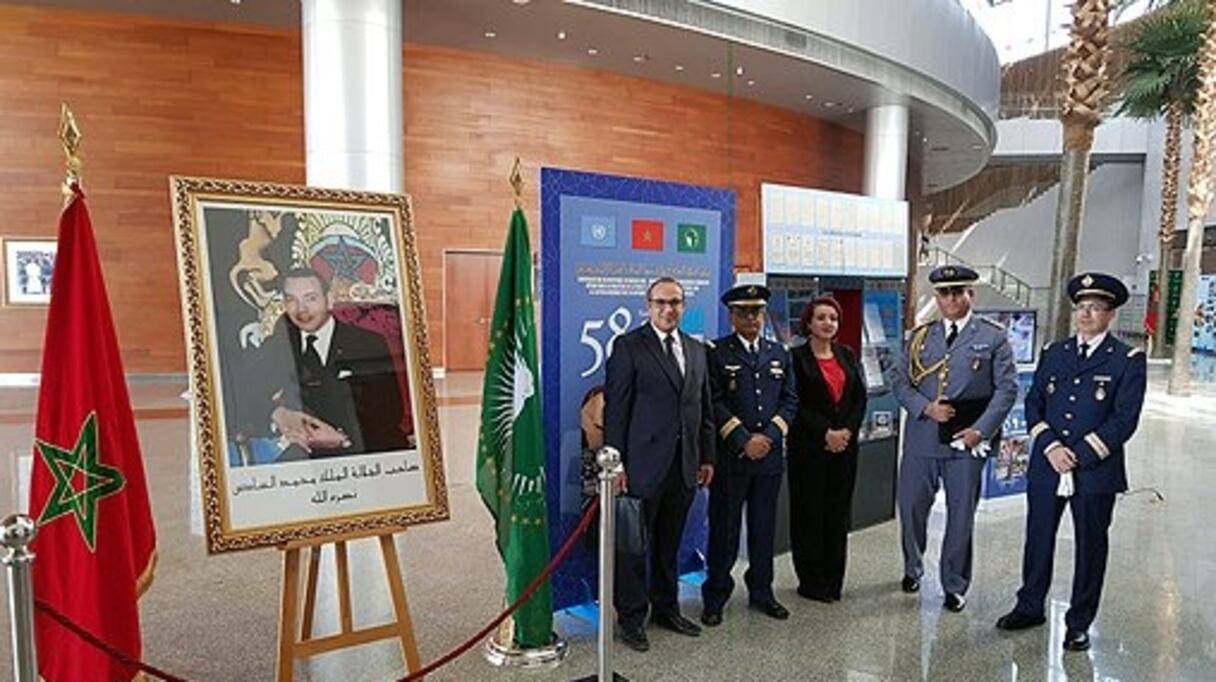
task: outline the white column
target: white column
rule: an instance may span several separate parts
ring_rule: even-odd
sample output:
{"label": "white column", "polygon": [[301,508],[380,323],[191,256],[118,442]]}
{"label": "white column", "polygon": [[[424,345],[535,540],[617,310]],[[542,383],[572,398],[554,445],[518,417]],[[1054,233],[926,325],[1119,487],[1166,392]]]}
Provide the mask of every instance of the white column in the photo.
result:
{"label": "white column", "polygon": [[301,0],[302,14],[305,148],[307,184],[318,187],[403,192],[402,47],[402,0]]}
{"label": "white column", "polygon": [[865,148],[863,190],[866,195],[889,199],[905,199],[905,185],[908,143],[908,108],[901,104],[875,106],[868,110],[865,135]]}

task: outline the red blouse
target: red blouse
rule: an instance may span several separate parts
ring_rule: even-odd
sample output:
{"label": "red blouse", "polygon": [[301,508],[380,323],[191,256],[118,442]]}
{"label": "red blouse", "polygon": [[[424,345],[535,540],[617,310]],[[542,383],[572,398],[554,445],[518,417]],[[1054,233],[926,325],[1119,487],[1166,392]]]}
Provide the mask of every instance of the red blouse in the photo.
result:
{"label": "red blouse", "polygon": [[834,356],[826,359],[816,358],[821,372],[824,378],[828,388],[829,394],[834,403],[839,403],[842,397],[846,382],[846,376],[844,371],[837,359]]}

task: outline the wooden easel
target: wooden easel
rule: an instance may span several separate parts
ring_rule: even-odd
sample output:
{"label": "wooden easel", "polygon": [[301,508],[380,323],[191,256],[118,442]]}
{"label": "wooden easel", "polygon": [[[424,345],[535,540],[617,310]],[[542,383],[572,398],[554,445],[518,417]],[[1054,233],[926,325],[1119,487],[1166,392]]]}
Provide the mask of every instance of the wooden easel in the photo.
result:
{"label": "wooden easel", "polygon": [[[277,677],[278,682],[291,682],[293,678],[293,664],[295,660],[385,639],[399,639],[408,672],[418,670],[421,666],[393,535],[406,529],[399,527],[360,533],[289,542],[280,545],[284,560],[279,635]],[[354,630],[352,614],[347,545],[349,541],[372,537],[378,538],[394,610],[394,620],[385,624]],[[317,581],[322,548],[331,543],[335,551],[340,630],[337,634],[314,638],[312,630],[316,604]],[[302,609],[300,605],[299,585],[301,549],[310,549]]]}

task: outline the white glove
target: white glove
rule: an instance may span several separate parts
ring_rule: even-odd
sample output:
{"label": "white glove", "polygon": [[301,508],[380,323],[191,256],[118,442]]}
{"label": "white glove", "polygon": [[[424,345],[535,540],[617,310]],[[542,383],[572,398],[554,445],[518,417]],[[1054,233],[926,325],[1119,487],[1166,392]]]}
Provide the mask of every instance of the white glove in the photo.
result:
{"label": "white glove", "polygon": [[[976,458],[983,458],[987,456],[991,448],[990,444],[986,441],[982,441],[974,448],[970,449],[970,454]],[[967,449],[963,439],[959,438],[954,440],[950,443],[950,447],[959,451],[963,451]]]}
{"label": "white glove", "polygon": [[1061,474],[1056,493],[1058,497],[1069,498],[1075,493],[1075,484],[1073,475],[1071,471]]}

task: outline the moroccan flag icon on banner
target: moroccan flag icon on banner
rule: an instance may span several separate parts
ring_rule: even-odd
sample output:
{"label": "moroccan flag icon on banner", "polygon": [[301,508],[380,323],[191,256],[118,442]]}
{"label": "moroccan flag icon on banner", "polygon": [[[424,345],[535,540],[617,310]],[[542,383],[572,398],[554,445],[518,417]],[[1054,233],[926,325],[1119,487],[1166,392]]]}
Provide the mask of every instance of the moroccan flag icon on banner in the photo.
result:
{"label": "moroccan flag icon on banner", "polygon": [[632,221],[632,248],[636,250],[663,250],[663,222],[658,220],[646,220],[638,219]]}
{"label": "moroccan flag icon on banner", "polygon": [[[545,449],[543,440],[531,250],[524,212],[517,208],[512,215],[491,323],[489,353],[485,372],[476,471],[476,486],[485,505],[495,519],[497,547],[504,562],[506,574],[506,601],[513,604],[532,580],[543,571],[550,558],[545,477]],[[514,640],[520,648],[538,648],[552,644],[552,591],[547,580],[514,615]]]}
{"label": "moroccan flag icon on banner", "polygon": [[[60,217],[57,252],[43,351],[29,508],[39,526],[32,548],[37,557],[33,575],[35,596],[134,660],[141,658],[138,598],[150,584],[156,557],[154,529],[139,444],[89,214],[83,193],[73,185],[74,194]],[[88,644],[43,613],[37,613],[36,630],[40,677],[48,682],[130,680],[140,674]]]}
{"label": "moroccan flag icon on banner", "polygon": [[706,229],[705,225],[680,223],[677,228],[677,251],[688,253],[705,253],[707,248]]}

